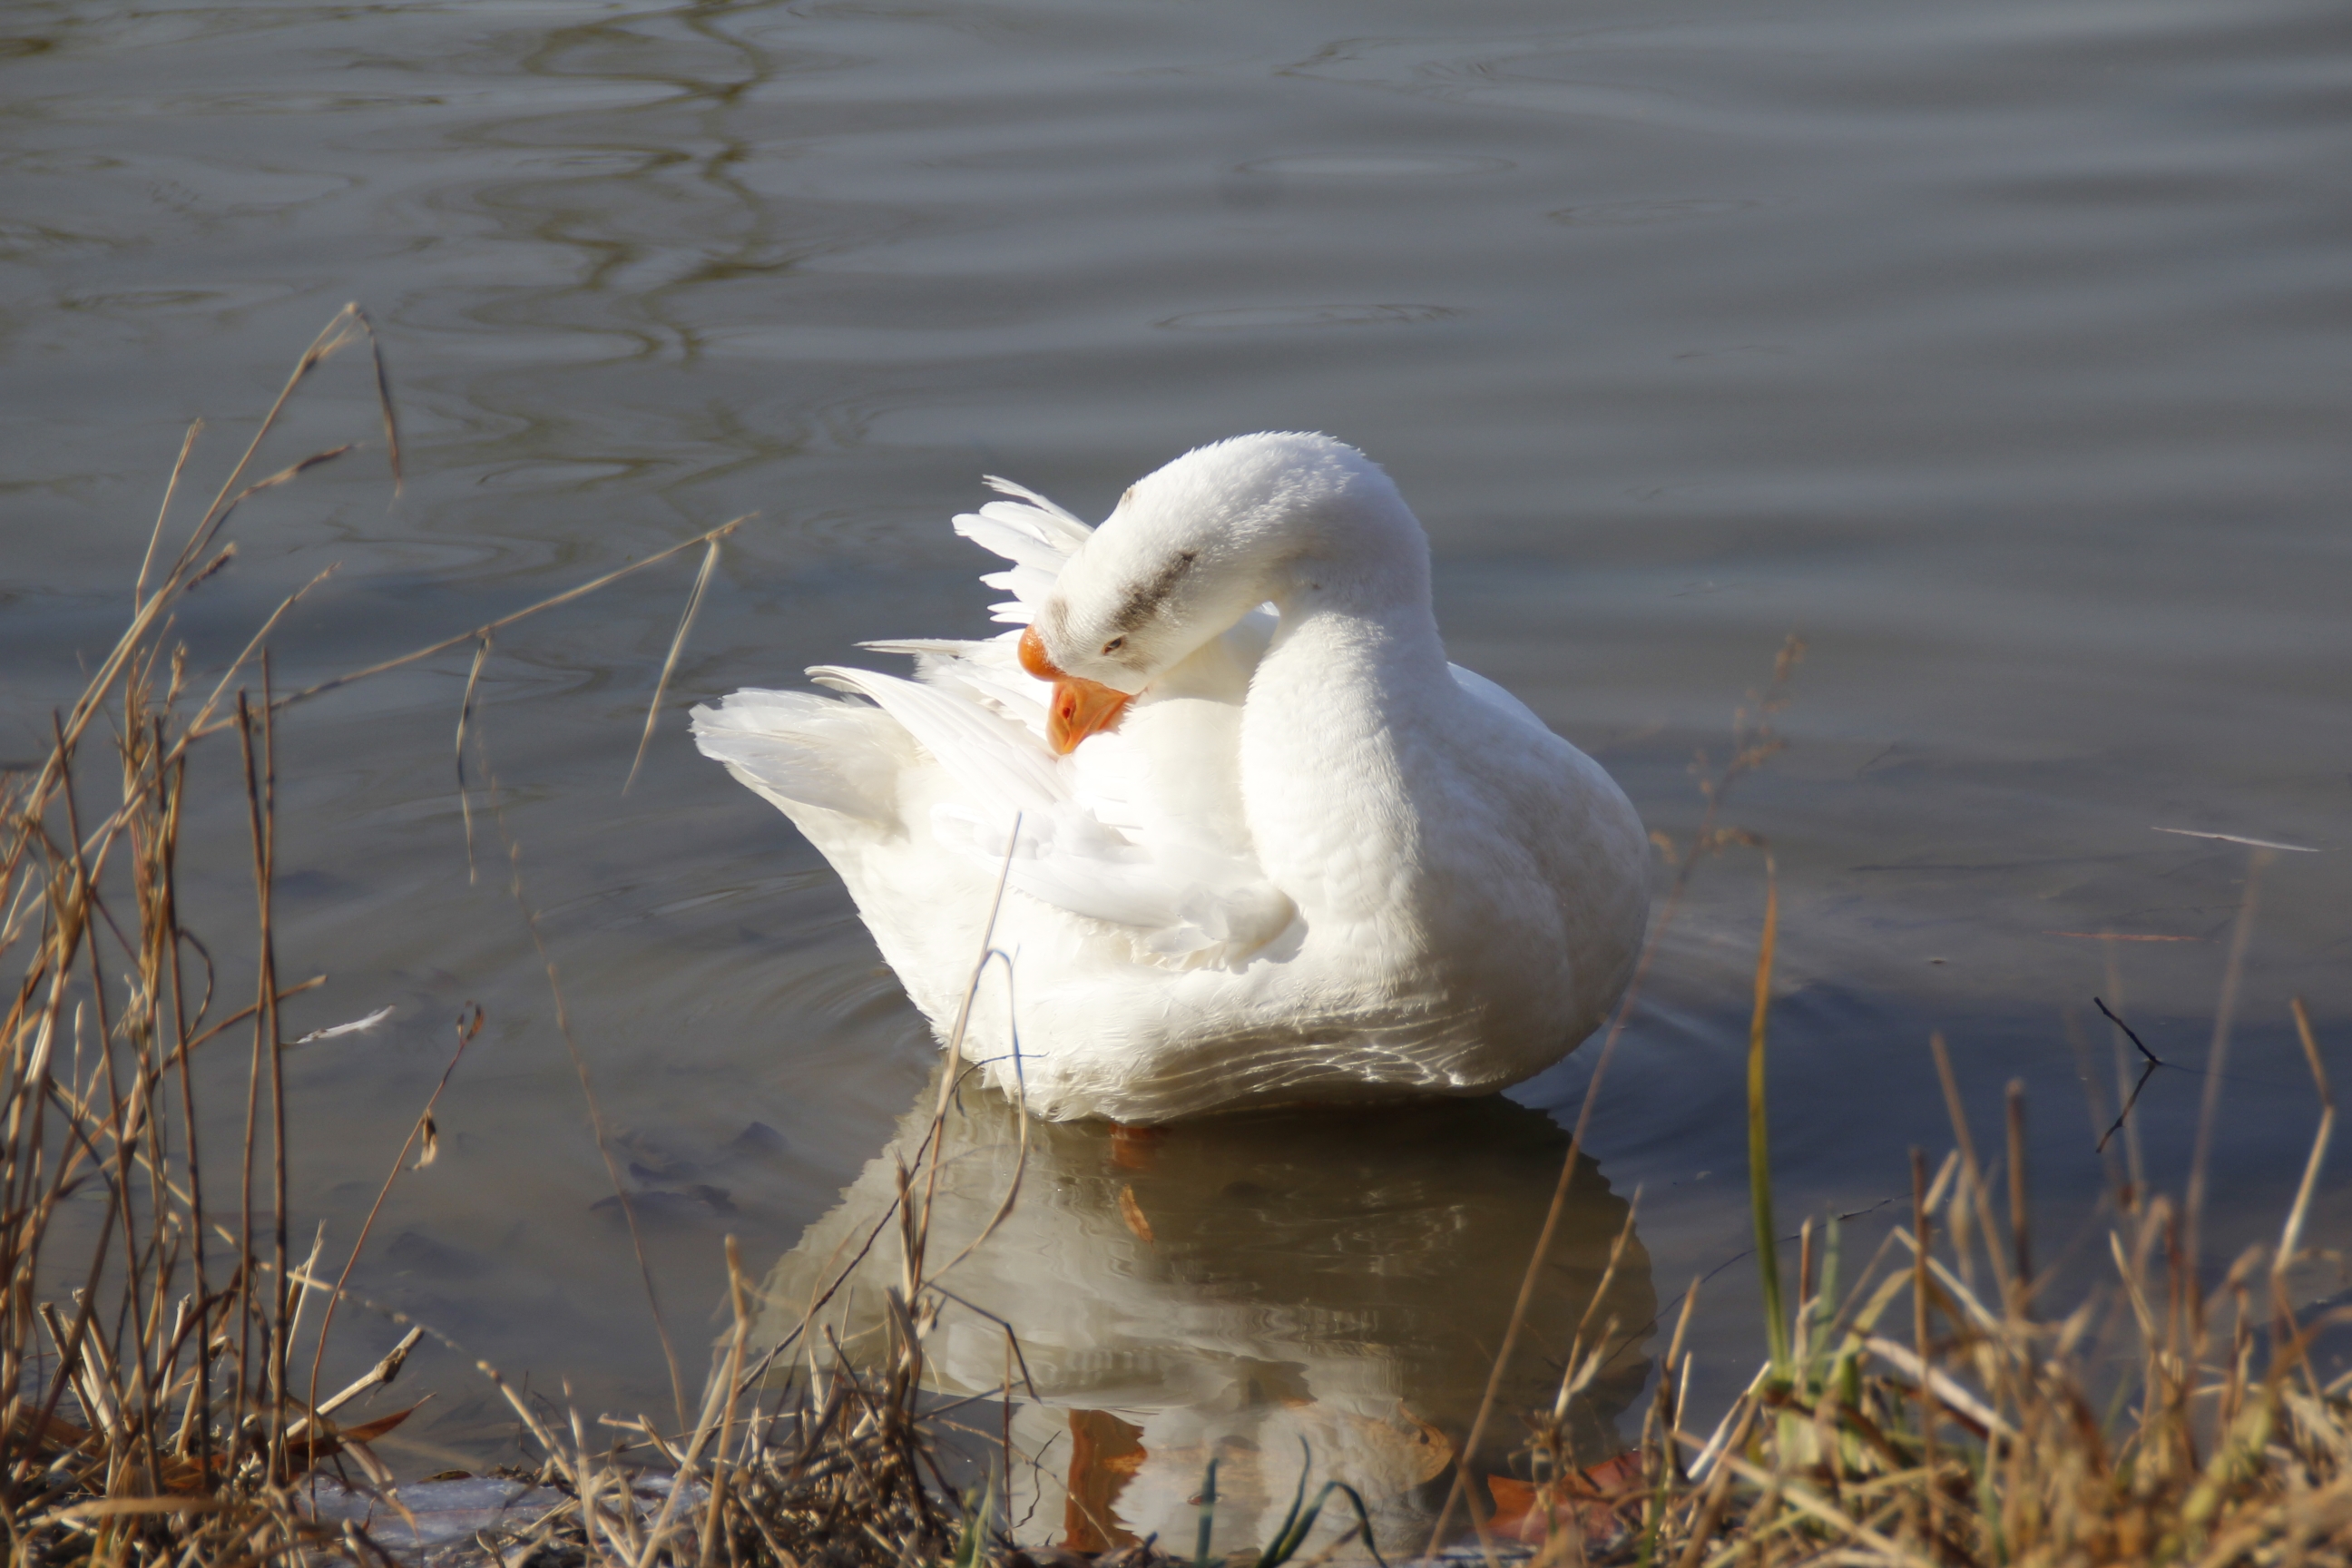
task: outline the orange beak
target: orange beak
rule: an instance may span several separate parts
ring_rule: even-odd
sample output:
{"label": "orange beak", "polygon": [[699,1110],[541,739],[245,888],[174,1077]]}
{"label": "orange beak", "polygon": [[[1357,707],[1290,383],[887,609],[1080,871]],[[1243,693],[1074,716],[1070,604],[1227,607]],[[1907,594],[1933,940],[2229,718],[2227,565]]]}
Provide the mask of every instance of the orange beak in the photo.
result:
{"label": "orange beak", "polygon": [[1087,737],[1116,726],[1131,695],[1097,682],[1066,675],[1052,663],[1034,626],[1024,632],[1018,643],[1018,657],[1024,669],[1037,679],[1053,681],[1054,688],[1049,703],[1048,741],[1056,754],[1067,754]]}

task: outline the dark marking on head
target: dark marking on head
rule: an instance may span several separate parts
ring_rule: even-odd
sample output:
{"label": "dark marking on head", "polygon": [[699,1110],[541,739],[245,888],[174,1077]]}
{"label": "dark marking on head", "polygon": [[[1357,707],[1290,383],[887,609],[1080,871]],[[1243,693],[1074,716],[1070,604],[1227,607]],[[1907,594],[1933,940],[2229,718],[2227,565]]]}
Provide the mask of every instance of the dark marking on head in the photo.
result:
{"label": "dark marking on head", "polygon": [[1111,620],[1112,628],[1123,634],[1139,629],[1152,619],[1198,559],[1196,549],[1178,552],[1157,574],[1130,591]]}

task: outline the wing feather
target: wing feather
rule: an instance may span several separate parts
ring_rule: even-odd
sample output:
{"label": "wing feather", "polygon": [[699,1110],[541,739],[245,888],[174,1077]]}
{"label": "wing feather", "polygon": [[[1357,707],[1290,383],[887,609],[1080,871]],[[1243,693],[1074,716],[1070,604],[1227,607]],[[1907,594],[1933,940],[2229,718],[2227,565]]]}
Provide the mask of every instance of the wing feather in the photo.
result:
{"label": "wing feather", "polygon": [[869,698],[893,718],[951,775],[980,797],[976,805],[1008,823],[1015,814],[1034,813],[1071,798],[1050,752],[1024,730],[979,704],[927,683],[841,667],[819,666],[807,671],[818,682]]}
{"label": "wing feather", "polygon": [[[1131,929],[1141,951],[1182,964],[1235,959],[1268,941],[1295,918],[1295,909],[1250,860],[1171,822],[1150,752],[1123,734],[1101,735],[1067,758],[1055,757],[1045,742],[1049,687],[1019,668],[1013,631],[989,639],[896,638],[860,645],[916,660],[915,680],[835,665],[810,668],[811,679],[873,705],[799,693],[739,692],[719,707],[696,710],[697,743],[761,793],[887,822],[897,819],[896,771],[915,762],[908,742],[937,763],[950,796],[930,806],[929,827],[938,843],[994,865],[1006,863],[1013,889],[1068,913]],[[1011,563],[981,578],[1013,597],[991,608],[999,623],[1026,624],[1049,595],[1063,567],[1093,531],[1079,519],[1028,489],[992,477],[988,484],[1005,498],[953,519],[954,531]],[[873,743],[877,723],[901,734],[897,755]],[[1186,753],[1183,765],[1217,767],[1232,761]]]}

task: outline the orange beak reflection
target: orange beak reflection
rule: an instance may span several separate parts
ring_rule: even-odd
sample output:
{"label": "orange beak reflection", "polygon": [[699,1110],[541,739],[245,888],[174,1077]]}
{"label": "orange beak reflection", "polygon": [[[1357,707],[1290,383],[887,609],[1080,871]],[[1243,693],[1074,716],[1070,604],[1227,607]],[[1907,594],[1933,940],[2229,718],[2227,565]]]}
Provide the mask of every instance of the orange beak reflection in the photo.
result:
{"label": "orange beak reflection", "polygon": [[1024,669],[1035,678],[1053,681],[1054,688],[1049,703],[1047,739],[1056,754],[1067,754],[1087,737],[1116,726],[1131,695],[1097,682],[1066,675],[1054,665],[1034,626],[1024,630],[1018,643],[1019,660]]}

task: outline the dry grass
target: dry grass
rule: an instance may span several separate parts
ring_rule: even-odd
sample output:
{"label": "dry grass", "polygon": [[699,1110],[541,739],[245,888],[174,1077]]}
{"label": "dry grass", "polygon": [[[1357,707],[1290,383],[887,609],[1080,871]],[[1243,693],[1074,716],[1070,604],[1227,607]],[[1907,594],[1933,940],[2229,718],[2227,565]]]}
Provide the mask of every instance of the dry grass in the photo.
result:
{"label": "dry grass", "polygon": [[[341,311],[311,344],[212,502],[175,538],[171,516],[201,428],[184,442],[138,575],[131,621],[68,710],[55,716],[47,756],[0,783],[0,951],[16,978],[1,1021],[0,1275],[7,1291],[0,1317],[0,1516],[18,1560],[243,1563],[325,1551],[372,1557],[355,1532],[307,1519],[297,1483],[330,1459],[362,1479],[389,1479],[366,1447],[406,1413],[341,1426],[334,1413],[396,1376],[412,1338],[352,1386],[320,1398],[317,1369],[339,1288],[320,1276],[320,1246],[293,1252],[279,1005],[318,982],[286,984],[275,971],[275,727],[290,703],[467,642],[611,582],[618,573],[416,653],[289,695],[274,692],[268,637],[323,574],[276,608],[226,671],[199,682],[172,636],[173,613],[190,591],[235,560],[222,535],[242,504],[355,448],[314,451],[256,479],[256,461],[296,392],[332,354],[374,337],[356,307]],[[239,746],[255,895],[249,909],[202,919],[183,906],[179,862],[193,750],[205,744]],[[197,1059],[243,1058],[245,1115],[236,1144],[200,1148]],[[380,357],[373,368],[395,484],[399,440]],[[256,954],[251,974],[228,973],[211,955],[236,944]],[[724,538],[732,522],[627,569]],[[243,942],[221,940],[232,920],[251,931]],[[306,1332],[315,1342],[306,1365],[294,1348]]]}
{"label": "dry grass", "polygon": [[[55,727],[48,756],[0,789],[0,952],[19,976],[0,1026],[5,1062],[0,1324],[0,1515],[18,1561],[183,1564],[389,1560],[361,1526],[316,1521],[303,1492],[323,1465],[401,1513],[400,1489],[367,1447],[405,1413],[345,1426],[335,1413],[395,1378],[411,1339],[352,1386],[321,1398],[317,1367],[364,1229],[336,1275],[294,1251],[278,1007],[298,990],[276,974],[272,933],[276,724],[291,703],[445,650],[475,647],[467,701],[497,629],[604,585],[619,572],[385,664],[279,695],[266,648],[282,605],[224,674],[198,683],[168,637],[173,606],[234,555],[221,535],[240,503],[352,448],[316,452],[256,480],[247,477],[287,400],[328,355],[373,338],[356,310],[340,314],[308,351],[232,476],[174,548],[164,531],[190,453],[184,448],[140,576],[131,623]],[[1612,1352],[1609,1331],[1580,1334],[1558,1404],[1532,1417],[1533,1484],[1457,1479],[1485,1548],[1558,1563],[2274,1564],[2352,1562],[2352,1405],[2313,1370],[2307,1346],[2332,1318],[2299,1319],[2287,1288],[2335,1117],[2309,1021],[2296,1009],[2323,1108],[2305,1175],[2274,1247],[2247,1253],[2210,1289],[2196,1261],[2202,1159],[2186,1205],[2137,1196],[2119,1206],[2110,1239],[2116,1281],[2085,1302],[2043,1300],[2027,1226],[2021,1107],[2013,1101],[2004,1161],[1989,1172],[1965,1123],[1938,1169],[1915,1160],[1913,1216],[1843,1285],[1839,1231],[1806,1229],[1791,1292],[1777,1263],[1762,1110],[1773,917],[1768,913],[1751,1042],[1753,1185],[1765,1279],[1764,1369],[1709,1431],[1688,1426],[1688,1297],[1634,1446],[1603,1467],[1573,1465],[1563,1413]],[[944,1301],[925,1270],[952,1079],[943,1079],[939,1111],[887,1216],[907,1261],[877,1370],[854,1371],[813,1325],[755,1357],[751,1296],[730,1243],[735,1329],[716,1347],[698,1413],[673,1426],[545,1412],[499,1380],[562,1503],[478,1548],[509,1563],[858,1568],[1024,1560],[999,1523],[986,1464],[951,1457],[941,1410],[924,1396],[925,1343]],[[229,919],[250,928],[251,974],[221,971],[183,905],[177,867],[193,746],[239,745],[255,897]],[[199,1151],[195,1058],[236,1054],[245,1066],[241,1138]],[[1745,840],[1716,824],[1724,787],[1765,759],[1793,647],[1711,791],[1697,853]],[[1300,1552],[1313,1517],[1304,1496],[1257,1568]],[[684,639],[729,524],[676,548],[707,547],[677,636]],[[411,1142],[433,1143],[428,1103]]]}
{"label": "dry grass", "polygon": [[[2352,1559],[2352,1373],[2323,1384],[2308,1354],[2313,1339],[2347,1314],[2298,1315],[2288,1283],[2335,1122],[2332,1091],[2301,1001],[2293,1008],[2323,1108],[2303,1179],[2274,1247],[2250,1248],[2210,1289],[2197,1262],[2192,1206],[2125,1194],[2108,1237],[2115,1283],[2060,1310],[2042,1299],[2028,1219],[2021,1087],[2011,1085],[2002,1169],[1989,1174],[1953,1096],[1957,1148],[1933,1174],[1914,1152],[1912,1217],[1842,1291],[1838,1227],[1802,1231],[1794,1316],[1784,1323],[1763,1145],[1761,1071],[1750,1076],[1768,1361],[1711,1432],[1686,1430],[1679,1398],[1691,1360],[1678,1325],[1636,1447],[1602,1468],[1570,1470],[1558,1422],[1537,1421],[1533,1447],[1539,1478],[1503,1522],[1546,1563],[1643,1562],[1696,1568],[1754,1564],[2335,1564]],[[1750,1061],[1761,1068],[1771,947],[1769,914]]]}
{"label": "dry grass", "polygon": [[[283,605],[226,673],[200,693],[168,633],[173,606],[235,554],[218,539],[240,503],[350,449],[321,451],[248,483],[261,443],[296,388],[331,353],[373,334],[357,310],[343,311],[307,352],[261,431],[176,550],[158,560],[196,432],[184,444],[140,574],[131,622],[68,712],[55,719],[50,752],[37,770],[8,781],[0,864],[0,954],[20,969],[0,1033],[5,1060],[5,1197],[0,1228],[7,1295],[0,1329],[0,1384],[9,1400],[0,1431],[0,1507],[17,1552],[45,1559],[274,1556],[318,1539],[284,1500],[296,1476],[387,1426],[338,1430],[331,1410],[397,1373],[397,1357],[335,1400],[298,1397],[289,1354],[309,1295],[293,1288],[302,1265],[289,1251],[278,1006],[290,994],[275,973],[270,926],[275,748],[265,639]],[[241,745],[255,874],[257,965],[249,980],[221,973],[183,918],[177,865],[192,745],[226,731]],[[249,1063],[242,1146],[199,1160],[193,1058],[239,1050]],[[89,773],[113,786],[93,804]],[[257,675],[261,700],[232,686]]]}

